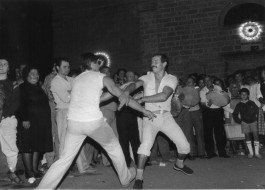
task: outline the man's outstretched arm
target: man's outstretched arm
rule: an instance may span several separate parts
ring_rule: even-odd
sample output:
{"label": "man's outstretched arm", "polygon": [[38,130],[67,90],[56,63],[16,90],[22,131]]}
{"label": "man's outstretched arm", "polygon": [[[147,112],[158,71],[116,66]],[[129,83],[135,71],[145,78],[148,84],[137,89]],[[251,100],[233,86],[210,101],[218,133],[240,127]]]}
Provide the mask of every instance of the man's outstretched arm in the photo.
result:
{"label": "man's outstretched arm", "polygon": [[160,102],[164,102],[172,95],[174,91],[171,87],[165,86],[163,89],[163,91],[154,95],[150,96],[146,96],[139,99],[138,102],[141,103],[145,102],[150,103]]}
{"label": "man's outstretched arm", "polygon": [[[120,96],[123,94],[124,95],[121,89],[116,86],[113,80],[109,77],[104,77],[103,82],[103,84],[108,90],[111,94],[119,98],[119,99],[123,99],[124,98]],[[136,101],[128,96],[127,98],[129,99],[128,103],[128,107],[129,106],[134,109],[138,111],[143,113],[143,114],[151,119],[157,116],[151,112],[147,110],[143,107]],[[123,107],[125,103],[123,105],[122,102],[124,101],[120,100],[121,103],[120,104],[119,108]]]}

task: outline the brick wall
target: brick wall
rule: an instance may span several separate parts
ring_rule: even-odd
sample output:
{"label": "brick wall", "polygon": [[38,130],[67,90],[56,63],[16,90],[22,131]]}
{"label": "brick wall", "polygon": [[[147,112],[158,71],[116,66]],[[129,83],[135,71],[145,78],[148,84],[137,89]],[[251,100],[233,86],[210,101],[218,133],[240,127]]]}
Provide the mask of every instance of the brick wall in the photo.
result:
{"label": "brick wall", "polygon": [[[195,72],[215,75],[223,77],[239,69],[246,69],[264,65],[265,52],[255,53],[236,53],[243,44],[237,34],[236,26],[232,27],[223,27],[221,22],[223,13],[227,7],[231,6],[232,1],[222,0],[199,0],[157,0],[156,8],[139,14],[147,21],[141,23],[140,29],[142,37],[143,59],[143,63],[150,62],[150,55],[154,49],[169,55],[171,63],[169,72],[182,76]],[[263,32],[262,40],[258,43],[265,48],[265,37]],[[153,48],[149,50],[148,45],[152,44]],[[143,1],[146,3],[153,3],[153,1]],[[149,41],[153,39],[156,39],[151,43]],[[240,2],[234,1],[235,4]],[[147,15],[152,15],[151,17]]]}
{"label": "brick wall", "polygon": [[[157,52],[166,53],[170,58],[170,73],[176,74],[181,77],[193,72],[215,75],[222,77],[239,69],[253,68],[264,64],[265,52],[257,53],[230,53],[233,52],[238,52],[242,44],[236,32],[236,27],[222,27],[222,18],[227,8],[232,6],[231,1],[235,4],[241,2],[247,2],[247,0],[158,0],[114,0],[110,2],[102,0],[98,1],[89,0],[91,1],[78,1],[70,6],[64,3],[54,5],[53,25],[54,29],[54,55],[67,55],[71,57],[76,67],[79,63],[78,56],[81,52],[103,50],[108,52],[111,57],[113,70],[122,67],[142,73],[149,69],[150,63],[151,55]],[[261,47],[265,47],[265,37],[263,33],[262,41],[260,41]],[[263,2],[258,0],[248,1],[251,2],[256,1]]]}

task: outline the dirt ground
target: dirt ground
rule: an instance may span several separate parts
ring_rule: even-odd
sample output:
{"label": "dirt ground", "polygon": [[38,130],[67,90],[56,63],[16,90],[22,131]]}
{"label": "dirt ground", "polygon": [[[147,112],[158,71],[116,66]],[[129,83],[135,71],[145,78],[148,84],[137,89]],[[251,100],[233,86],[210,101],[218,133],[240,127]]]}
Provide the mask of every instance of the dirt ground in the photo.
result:
{"label": "dirt ground", "polygon": [[[144,176],[144,188],[147,189],[265,189],[265,159],[260,160],[255,158],[249,159],[245,156],[236,155],[229,158],[219,158],[217,157],[209,160],[207,159],[198,159],[191,161],[187,159],[185,163],[194,170],[194,174],[190,176],[184,174],[173,170],[173,163],[167,163],[166,166],[161,166],[155,165],[146,167],[146,170]],[[81,176],[71,177],[66,177],[61,184],[59,188],[62,189],[123,189],[120,184],[116,174],[112,167],[106,167],[102,165],[97,165],[97,172],[94,174],[89,174]],[[0,169],[0,189],[32,189],[37,186],[38,181],[32,185],[25,183],[25,185],[16,185],[9,182],[5,174],[7,170],[4,165],[5,159],[1,155]],[[127,188],[132,190],[133,183]],[[265,157],[265,153],[262,149],[262,156]]]}

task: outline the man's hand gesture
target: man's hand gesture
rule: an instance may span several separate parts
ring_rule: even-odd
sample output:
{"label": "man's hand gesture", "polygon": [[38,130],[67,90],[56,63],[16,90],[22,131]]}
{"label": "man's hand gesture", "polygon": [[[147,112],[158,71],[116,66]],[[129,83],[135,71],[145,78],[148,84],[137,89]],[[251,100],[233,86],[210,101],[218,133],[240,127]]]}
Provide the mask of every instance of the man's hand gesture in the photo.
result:
{"label": "man's hand gesture", "polygon": [[154,113],[148,110],[144,110],[143,112],[144,116],[149,118],[149,120],[152,120],[157,117]]}

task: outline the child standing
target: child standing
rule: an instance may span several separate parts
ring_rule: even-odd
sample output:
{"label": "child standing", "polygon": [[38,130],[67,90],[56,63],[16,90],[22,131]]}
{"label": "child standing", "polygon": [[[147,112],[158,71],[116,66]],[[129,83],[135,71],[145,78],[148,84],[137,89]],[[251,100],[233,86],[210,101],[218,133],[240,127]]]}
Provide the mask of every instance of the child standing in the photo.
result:
{"label": "child standing", "polygon": [[247,147],[248,147],[249,153],[248,157],[252,159],[254,155],[251,141],[251,137],[250,135],[252,132],[254,140],[255,156],[260,159],[262,159],[262,157],[259,153],[259,143],[258,132],[257,119],[259,110],[257,106],[253,101],[249,100],[249,90],[246,88],[242,88],[240,91],[241,102],[237,104],[233,113],[233,117],[234,119],[237,123],[241,123],[242,131],[245,135]]}

